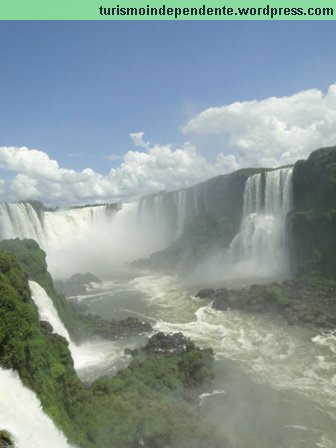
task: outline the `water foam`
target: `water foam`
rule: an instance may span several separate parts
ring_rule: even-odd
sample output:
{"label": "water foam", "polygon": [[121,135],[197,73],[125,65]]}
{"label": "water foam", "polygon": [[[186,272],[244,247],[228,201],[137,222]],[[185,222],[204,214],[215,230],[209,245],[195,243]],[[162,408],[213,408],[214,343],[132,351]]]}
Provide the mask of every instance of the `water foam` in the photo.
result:
{"label": "water foam", "polygon": [[37,306],[40,320],[46,320],[53,328],[53,332],[62,336],[68,341],[71,354],[74,361],[74,366],[80,376],[88,380],[92,380],[99,376],[102,371],[106,374],[115,372],[116,368],[115,363],[123,357],[123,349],[117,343],[97,338],[78,345],[72,341],[68,332],[60,318],[55,308],[52,300],[41,286],[37,283],[29,280],[29,284],[33,300]]}
{"label": "water foam", "polygon": [[1,428],[10,432],[15,437],[15,444],[17,448],[71,448],[63,434],[57,429],[52,421],[42,410],[41,404],[34,392],[23,386],[23,385],[17,374],[10,370],[5,370],[0,367],[0,420]]}
{"label": "water foam", "polygon": [[265,276],[280,278],[289,276],[289,256],[286,238],[286,217],[292,206],[292,168],[284,168],[276,170],[253,175],[248,178],[245,185],[243,211],[243,218],[239,232],[231,243],[228,254],[228,263],[234,265],[232,270],[245,273],[258,277],[262,272]]}

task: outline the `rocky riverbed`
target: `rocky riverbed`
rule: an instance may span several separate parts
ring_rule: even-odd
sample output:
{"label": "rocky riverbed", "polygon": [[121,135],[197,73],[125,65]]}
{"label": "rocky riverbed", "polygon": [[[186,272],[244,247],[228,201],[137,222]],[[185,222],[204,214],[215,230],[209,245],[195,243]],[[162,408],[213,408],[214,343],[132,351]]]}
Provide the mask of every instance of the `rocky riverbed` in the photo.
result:
{"label": "rocky riverbed", "polygon": [[215,289],[211,288],[203,289],[198,292],[197,297],[212,300],[212,307],[217,310],[235,309],[248,312],[257,313],[274,313],[281,314],[290,325],[303,324],[309,324],[319,327],[331,329],[336,328],[336,283],[323,280],[303,277],[284,281],[280,283],[275,282],[267,285],[253,285],[248,288],[234,289],[221,288]]}

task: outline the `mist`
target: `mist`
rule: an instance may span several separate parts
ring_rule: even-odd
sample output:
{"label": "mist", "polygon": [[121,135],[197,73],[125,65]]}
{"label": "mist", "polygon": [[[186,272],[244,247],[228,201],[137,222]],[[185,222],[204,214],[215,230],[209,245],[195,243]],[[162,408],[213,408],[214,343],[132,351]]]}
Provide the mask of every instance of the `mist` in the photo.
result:
{"label": "mist", "polygon": [[58,278],[69,277],[72,273],[89,271],[105,278],[111,278],[126,270],[128,263],[135,259],[148,256],[153,252],[163,247],[163,243],[160,233],[155,228],[139,226],[138,221],[138,209],[136,203],[123,204],[120,210],[112,216],[100,220],[93,225],[80,226],[59,244],[50,244],[47,249],[48,265],[53,275]]}

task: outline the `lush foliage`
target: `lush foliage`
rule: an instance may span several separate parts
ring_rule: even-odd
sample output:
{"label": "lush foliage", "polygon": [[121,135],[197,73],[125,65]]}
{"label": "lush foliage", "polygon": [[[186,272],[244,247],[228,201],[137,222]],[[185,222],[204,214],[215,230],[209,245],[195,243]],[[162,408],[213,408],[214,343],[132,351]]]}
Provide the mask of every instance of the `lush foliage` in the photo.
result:
{"label": "lush foliage", "polygon": [[49,326],[39,322],[36,308],[30,297],[27,274],[22,269],[12,254],[0,253],[0,365],[4,368],[12,368],[17,370],[24,384],[33,389],[41,400],[44,409],[63,430],[71,441],[84,448],[102,448],[107,446],[113,448],[135,448],[144,443],[152,448],[214,447],[223,447],[223,439],[219,442],[210,423],[205,421],[197,414],[192,403],[196,396],[195,390],[212,378],[213,355],[211,350],[200,350],[191,342],[183,340],[183,350],[180,346],[178,351],[163,348],[159,353],[142,354],[142,358],[133,360],[128,368],[120,372],[115,377],[101,379],[89,386],[82,384],[76,375],[67,342],[61,337],[51,333]]}
{"label": "lush foliage", "polygon": [[293,267],[296,274],[307,274],[315,276],[336,278],[336,150],[336,146],[317,150],[311,154],[307,160],[297,162],[294,167],[293,180],[294,209],[290,214],[288,219]]}
{"label": "lush foliage", "polygon": [[[55,289],[53,280],[47,269],[46,255],[34,240],[24,239],[25,240],[14,239],[0,241],[0,251],[15,254],[22,268],[26,273],[30,280],[34,280],[41,285],[52,299],[55,306],[61,319],[68,330],[73,340],[78,341],[97,335],[108,339],[113,339],[120,336],[142,332],[151,331],[151,326],[147,323],[143,323],[134,317],[119,321],[107,321],[98,316],[88,314],[79,306],[74,302],[66,300],[63,294],[61,294]],[[87,281],[100,280],[88,273],[83,276],[79,275],[72,276],[77,284],[79,277],[83,282]]]}

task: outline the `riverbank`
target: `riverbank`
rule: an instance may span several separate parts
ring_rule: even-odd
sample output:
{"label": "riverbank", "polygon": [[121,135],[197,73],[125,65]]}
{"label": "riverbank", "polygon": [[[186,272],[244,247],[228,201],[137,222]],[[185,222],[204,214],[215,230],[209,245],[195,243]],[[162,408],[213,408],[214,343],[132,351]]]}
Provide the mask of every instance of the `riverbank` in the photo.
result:
{"label": "riverbank", "polygon": [[336,282],[322,279],[304,277],[295,278],[279,283],[275,282],[265,285],[253,285],[248,288],[234,289],[220,288],[216,289],[210,288],[200,290],[196,296],[203,299],[208,299],[212,301],[212,307],[217,310],[237,310],[254,313],[271,313],[283,316],[283,317],[289,325],[294,325],[305,324],[328,329],[336,329]]}

